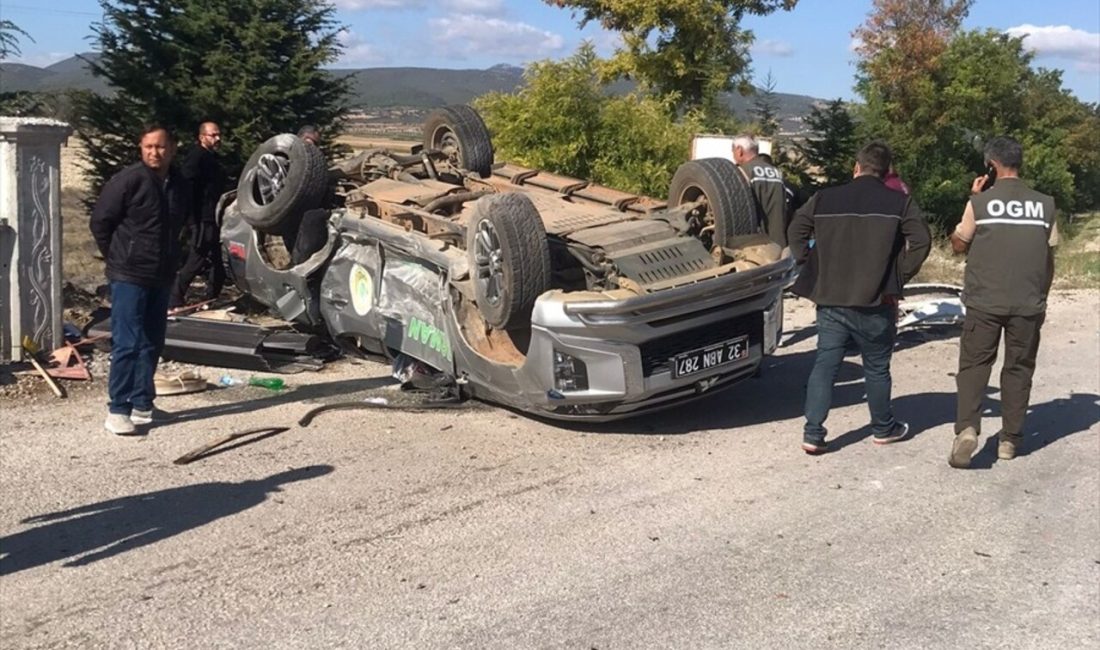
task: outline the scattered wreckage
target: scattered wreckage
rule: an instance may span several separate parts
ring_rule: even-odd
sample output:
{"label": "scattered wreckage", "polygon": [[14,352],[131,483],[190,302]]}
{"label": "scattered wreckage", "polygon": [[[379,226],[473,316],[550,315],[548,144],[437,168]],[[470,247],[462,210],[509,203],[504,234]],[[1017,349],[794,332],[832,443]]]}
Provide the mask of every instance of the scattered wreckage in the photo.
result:
{"label": "scattered wreckage", "polygon": [[[328,334],[345,352],[395,357],[403,353],[455,378],[468,395],[555,419],[612,420],[675,405],[753,375],[776,346],[782,325],[781,294],[796,272],[792,258],[757,232],[748,182],[727,159],[687,161],[675,174],[667,202],[517,165],[495,164],[492,143],[481,117],[468,106],[452,106],[434,112],[425,123],[423,143],[408,154],[373,148],[329,167],[318,148],[289,134],[272,137],[251,155],[236,190],[224,196],[218,209],[228,270],[236,286],[289,321]],[[315,247],[302,254],[301,247],[317,209],[324,208]]]}

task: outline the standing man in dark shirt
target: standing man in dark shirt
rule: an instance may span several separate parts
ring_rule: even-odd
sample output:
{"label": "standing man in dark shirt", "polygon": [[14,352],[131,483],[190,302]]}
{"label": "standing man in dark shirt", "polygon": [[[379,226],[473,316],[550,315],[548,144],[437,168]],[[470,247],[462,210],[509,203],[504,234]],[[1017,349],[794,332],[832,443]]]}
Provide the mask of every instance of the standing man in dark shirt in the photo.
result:
{"label": "standing man in dark shirt", "polygon": [[930,250],[931,239],[928,227],[917,206],[905,195],[886,188],[883,181],[891,162],[891,151],[882,143],[871,143],[859,151],[851,183],[821,190],[796,212],[789,230],[791,254],[801,265],[811,257],[810,241],[815,239],[816,274],[802,272],[791,290],[817,304],[818,343],[815,364],[808,379],[802,449],[813,455],[827,451],[825,421],[830,410],[833,385],[849,341],[854,339],[861,352],[874,443],[887,444],[906,438],[910,426],[894,417],[890,404],[892,384],[890,366],[896,331],[896,305],[905,283],[917,273]]}
{"label": "standing man in dark shirt", "polygon": [[110,283],[112,300],[111,313],[112,343],[108,388],[110,400],[105,429],[119,435],[133,435],[136,425],[167,419],[167,415],[154,409],[154,374],[164,344],[169,296],[180,254],[179,239],[183,224],[190,211],[190,188],[180,174],[171,166],[176,150],[175,138],[161,125],[151,125],[143,130],[140,140],[141,161],[127,167],[113,176],[104,186],[91,216],[90,227],[96,243],[106,262],[106,276]]}
{"label": "standing man in dark shirt", "polygon": [[221,133],[218,124],[204,121],[199,127],[197,139],[198,143],[184,160],[181,171],[184,178],[191,184],[193,211],[191,227],[190,251],[179,273],[172,291],[170,306],[177,307],[184,304],[189,286],[196,276],[206,273],[206,285],[202,300],[217,298],[225,284],[225,271],[222,258],[218,223],[215,215],[217,204],[226,184],[226,175],[220,163],[216,151],[221,147]]}
{"label": "standing man in dark shirt", "polygon": [[760,154],[758,142],[751,136],[744,134],[735,137],[733,143],[733,152],[734,162],[738,164],[748,179],[751,187],[757,212],[757,218],[772,241],[782,247],[787,247],[786,225],[787,201],[781,172]]}
{"label": "standing man in dark shirt", "polygon": [[1005,136],[990,140],[984,151],[986,163],[997,171],[994,186],[982,192],[987,176],[978,177],[972,184],[972,196],[951,239],[955,253],[968,252],[963,293],[966,315],[960,342],[955,433],[949,464],[957,468],[968,468],[980,434],[982,403],[1003,331],[1005,342],[1005,357],[1000,379],[1002,428],[998,435],[998,459],[1009,460],[1016,456],[1027,411],[1046,304],[1054,269],[1054,248],[1058,242],[1054,198],[1031,189],[1018,177],[1024,154],[1020,143]]}

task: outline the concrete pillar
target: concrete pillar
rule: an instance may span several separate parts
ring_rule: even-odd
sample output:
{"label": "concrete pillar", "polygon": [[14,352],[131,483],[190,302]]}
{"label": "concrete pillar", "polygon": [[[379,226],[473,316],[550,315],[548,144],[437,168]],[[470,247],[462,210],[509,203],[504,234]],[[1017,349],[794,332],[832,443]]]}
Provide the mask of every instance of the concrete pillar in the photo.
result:
{"label": "concrete pillar", "polygon": [[0,360],[23,360],[21,341],[27,335],[45,350],[62,346],[62,233],[60,209],[60,148],[72,132],[68,124],[50,119],[0,117]]}

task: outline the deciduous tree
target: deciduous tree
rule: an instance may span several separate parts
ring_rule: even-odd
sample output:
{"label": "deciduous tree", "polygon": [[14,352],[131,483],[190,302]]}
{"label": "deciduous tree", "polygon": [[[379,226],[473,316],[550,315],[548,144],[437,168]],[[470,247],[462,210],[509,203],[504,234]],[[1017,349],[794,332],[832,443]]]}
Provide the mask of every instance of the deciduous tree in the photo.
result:
{"label": "deciduous tree", "polygon": [[939,57],[944,53],[975,0],[873,0],[872,9],[865,22],[853,32],[859,57],[860,84],[864,95],[873,93],[891,116],[905,116],[919,105],[921,96],[927,92],[930,76],[939,66]]}
{"label": "deciduous tree", "polygon": [[600,63],[590,43],[585,43],[572,57],[559,61],[539,61],[527,67],[523,85],[513,93],[489,93],[475,102],[492,133],[497,154],[499,158],[580,178],[589,179],[623,190],[664,197],[675,169],[689,157],[691,136],[700,130],[701,124],[693,113],[675,118],[671,100],[647,95],[611,96],[598,72]]}
{"label": "deciduous tree", "polygon": [[753,41],[752,31],[740,27],[744,15],[765,15],[781,9],[791,10],[798,0],[543,0],[549,4],[574,10],[582,25],[594,21],[611,31],[620,33],[624,44],[601,69],[605,78],[627,77],[636,81],[643,87],[665,97],[674,93],[679,107],[694,107],[717,112],[719,93],[737,89],[744,93],[749,91],[749,49]]}
{"label": "deciduous tree", "polygon": [[[922,206],[945,231],[957,221],[967,198],[971,180],[982,170],[981,142],[995,135],[1011,135],[1025,144],[1024,175],[1035,188],[1052,195],[1063,210],[1080,210],[1096,206],[1098,197],[1096,180],[1100,172],[1100,127],[1094,106],[1083,104],[1063,88],[1060,72],[1032,68],[1033,55],[1024,48],[1022,39],[991,30],[952,33],[932,64],[923,63],[911,87],[898,92],[891,77],[864,74],[859,87],[867,101],[863,107],[861,128],[864,137],[882,137],[894,148],[898,164]],[[875,56],[889,58],[899,56],[886,45],[876,51]],[[863,61],[861,70],[872,62]]]}

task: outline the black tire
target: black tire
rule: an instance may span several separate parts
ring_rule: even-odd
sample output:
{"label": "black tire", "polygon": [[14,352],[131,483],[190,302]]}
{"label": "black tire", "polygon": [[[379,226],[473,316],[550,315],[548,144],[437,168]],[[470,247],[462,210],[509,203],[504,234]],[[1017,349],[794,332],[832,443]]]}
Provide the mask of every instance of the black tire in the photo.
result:
{"label": "black tire", "polygon": [[678,168],[670,185],[668,204],[673,207],[705,197],[708,205],[708,214],[714,223],[714,244],[726,246],[732,237],[754,234],[759,231],[754,201],[749,183],[734,163],[723,158],[708,158],[686,162]]}
{"label": "black tire", "polygon": [[426,149],[434,149],[444,151],[450,155],[455,165],[485,178],[490,177],[494,154],[490,135],[482,118],[473,108],[463,105],[454,105],[439,109],[430,114],[425,123],[423,133],[423,144]]}
{"label": "black tire", "polygon": [[[320,207],[328,186],[327,164],[319,148],[291,134],[281,134],[268,139],[253,152],[240,177],[237,194],[237,205],[243,219],[256,230],[270,234],[279,234],[295,227],[295,223],[306,210]],[[273,166],[279,166],[279,172],[282,176],[282,184],[273,190],[267,179],[271,177]]]}
{"label": "black tire", "polygon": [[[474,282],[478,309],[488,324],[499,329],[514,329],[528,327],[536,298],[550,288],[551,274],[549,246],[544,225],[537,210],[529,198],[517,193],[487,195],[478,201],[474,213],[467,226],[467,253]],[[499,252],[498,273],[485,260],[478,262],[487,248]],[[485,241],[488,232],[492,232],[494,241]]]}

